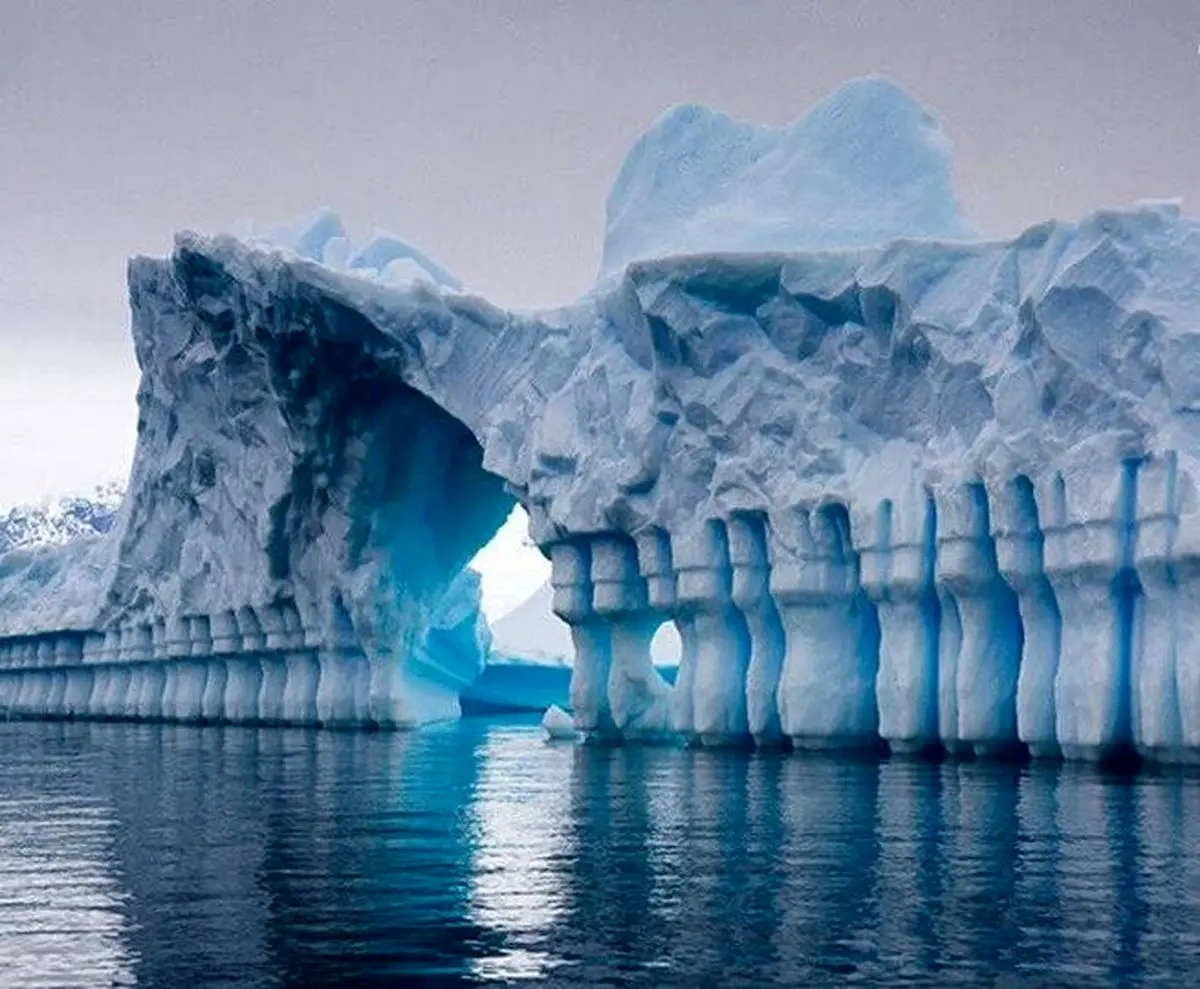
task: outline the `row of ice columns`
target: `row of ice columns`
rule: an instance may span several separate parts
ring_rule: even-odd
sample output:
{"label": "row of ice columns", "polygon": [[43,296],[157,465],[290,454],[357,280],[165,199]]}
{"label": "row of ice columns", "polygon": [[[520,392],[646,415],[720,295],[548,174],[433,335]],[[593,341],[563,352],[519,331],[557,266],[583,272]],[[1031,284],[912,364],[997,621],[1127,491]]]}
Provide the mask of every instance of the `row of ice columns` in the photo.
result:
{"label": "row of ice columns", "polygon": [[[21,715],[186,721],[231,721],[237,723],[358,724],[366,717],[365,658],[340,627],[334,633],[307,631],[295,604],[287,603],[219,612],[211,616],[183,616],[70,636],[0,642],[0,703]],[[58,667],[35,675],[3,676],[4,666],[35,669]],[[324,692],[318,688],[325,663]],[[65,653],[55,656],[54,643]]]}
{"label": "row of ice columns", "polygon": [[[550,546],[555,610],[569,623],[578,653],[572,695],[579,726],[593,737],[654,738],[673,732],[706,745],[790,738],[797,747],[870,744],[881,738],[899,752],[934,746],[991,755],[1023,742],[1032,754],[1095,758],[1131,746],[1152,759],[1193,759],[1200,751],[1200,534],[1194,486],[1170,454],[1073,475],[907,489],[878,504],[830,504],[702,522],[672,533],[654,529],[580,537]],[[345,612],[302,613],[293,603],[80,632],[0,641],[0,704],[17,711],[82,717],[348,724],[402,717],[388,671],[366,662]],[[649,661],[649,640],[662,620],[676,623],[684,648],[676,687],[669,691]]]}
{"label": "row of ice columns", "polygon": [[[647,529],[632,537],[610,533],[550,545],[554,612],[569,625],[576,652],[570,695],[577,728],[591,738],[659,739],[672,732],[706,746],[748,743],[752,729],[765,742],[779,738],[775,694],[782,651],[777,616],[766,592],[765,528],[746,521],[730,525],[710,521],[679,534]],[[679,631],[682,653],[674,687],[669,689],[650,661],[650,642],[658,626],[670,619]]]}
{"label": "row of ice columns", "polygon": [[[594,736],[657,734],[663,722],[690,741],[718,745],[752,736],[763,745],[785,735],[798,747],[871,745],[881,739],[897,752],[942,748],[995,756],[1025,745],[1034,756],[1105,757],[1131,745],[1152,758],[1181,758],[1200,749],[1200,623],[1200,533],[1179,520],[1195,517],[1196,505],[1184,506],[1174,456],[1167,456],[1074,477],[1068,486],[1061,477],[912,487],[874,505],[828,505],[704,522],[670,534],[656,530],[584,538],[551,546],[556,611],[569,623],[579,654],[572,692],[580,728]],[[683,648],[677,682],[662,705],[664,687],[649,671],[648,646],[653,627],[665,619],[677,624]]]}

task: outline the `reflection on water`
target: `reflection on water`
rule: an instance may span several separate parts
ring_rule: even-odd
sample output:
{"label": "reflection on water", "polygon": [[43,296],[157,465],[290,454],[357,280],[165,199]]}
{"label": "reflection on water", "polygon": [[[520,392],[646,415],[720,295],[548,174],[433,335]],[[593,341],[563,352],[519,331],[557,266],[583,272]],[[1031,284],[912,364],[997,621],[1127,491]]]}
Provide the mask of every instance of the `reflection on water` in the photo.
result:
{"label": "reflection on water", "polygon": [[566,986],[839,985],[1200,985],[1200,778],[1165,773],[1113,780],[1084,767],[858,761],[674,750],[546,747],[531,722],[468,722],[407,735],[88,724],[0,724],[0,986],[400,986],[535,983]]}

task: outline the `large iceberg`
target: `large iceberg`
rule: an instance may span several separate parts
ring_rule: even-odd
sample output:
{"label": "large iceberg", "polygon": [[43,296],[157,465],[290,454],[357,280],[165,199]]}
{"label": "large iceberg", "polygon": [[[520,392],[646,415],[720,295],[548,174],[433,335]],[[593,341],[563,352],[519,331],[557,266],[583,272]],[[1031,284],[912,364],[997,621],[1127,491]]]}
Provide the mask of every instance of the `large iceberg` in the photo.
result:
{"label": "large iceberg", "polygon": [[[227,236],[179,235],[170,258],[130,263],[134,337],[142,370],[138,453],[115,536],[82,554],[68,622],[47,597],[1,612],[0,665],[47,655],[53,667],[154,670],[151,687],[112,687],[100,708],[156,712],[158,670],[215,670],[215,658],[249,646],[278,660],[256,697],[280,719],[401,725],[453,714],[470,666],[422,653],[434,609],[471,556],[519,499],[551,564],[555,611],[572,631],[574,724],[587,737],[834,746],[1102,757],[1135,749],[1150,758],[1191,759],[1200,754],[1200,614],[1197,414],[1200,410],[1200,226],[1163,201],[1037,226],[1006,242],[972,242],[949,193],[945,152],[930,117],[888,83],[853,83],[789,133],[745,141],[791,151],[733,152],[728,121],[713,124],[719,166],[677,171],[681,192],[640,145],[611,198],[606,278],[577,304],[535,314],[506,312],[433,276],[390,281],[382,253],[368,272],[340,262],[327,249],[281,250]],[[64,583],[63,558],[37,575],[0,559],[0,602]],[[664,621],[676,625],[683,655],[673,687],[652,666],[648,643]],[[818,220],[844,194],[860,219],[872,203],[880,223],[828,241]],[[804,174],[853,179],[794,200]],[[763,226],[799,232],[778,243],[751,237],[759,209]],[[703,133],[668,119],[667,136],[683,130],[707,162]],[[57,649],[64,628],[83,637],[83,654]],[[654,220],[656,197],[671,201],[671,223]],[[90,712],[96,695],[49,709]],[[623,229],[612,203],[634,217]]]}

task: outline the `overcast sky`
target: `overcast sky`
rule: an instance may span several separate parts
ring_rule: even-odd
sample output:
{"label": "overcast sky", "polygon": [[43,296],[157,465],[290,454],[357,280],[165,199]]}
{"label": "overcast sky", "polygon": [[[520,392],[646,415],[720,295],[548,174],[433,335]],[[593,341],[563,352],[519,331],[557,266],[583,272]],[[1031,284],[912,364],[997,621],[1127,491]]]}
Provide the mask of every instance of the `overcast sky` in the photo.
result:
{"label": "overcast sky", "polygon": [[587,291],[599,261],[604,194],[638,133],[672,103],[697,100],[767,125],[788,123],[829,90],[854,75],[885,72],[934,109],[955,146],[957,186],[967,214],[987,234],[1007,234],[1047,217],[1075,218],[1095,208],[1150,196],[1184,196],[1186,209],[1200,210],[1200,3],[1195,0],[1033,0],[781,2],[735,0],[490,0],[185,0],[1,0],[0,5],[0,505],[125,474],[133,446],[135,371],[129,342],[123,264],[132,253],[165,253],[177,228],[216,232],[242,219],[285,221],[322,204],[338,209],[356,235],[385,227],[416,242],[496,303],[525,306],[565,301]]}

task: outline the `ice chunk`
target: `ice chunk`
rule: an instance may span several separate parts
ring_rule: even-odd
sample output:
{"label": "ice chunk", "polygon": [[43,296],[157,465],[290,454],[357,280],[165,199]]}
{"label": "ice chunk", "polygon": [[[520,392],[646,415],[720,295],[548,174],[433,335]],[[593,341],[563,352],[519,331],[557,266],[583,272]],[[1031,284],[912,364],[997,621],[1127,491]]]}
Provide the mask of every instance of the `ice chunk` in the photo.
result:
{"label": "ice chunk", "polygon": [[377,232],[374,237],[349,257],[346,262],[347,270],[366,269],[377,272],[386,281],[394,282],[402,272],[413,272],[437,285],[446,287],[456,291],[462,288],[461,282],[417,248],[405,240],[390,234]]}
{"label": "ice chunk", "polygon": [[571,715],[557,705],[553,705],[546,710],[541,723],[546,741],[572,741],[578,739],[578,733],[575,728]]}

